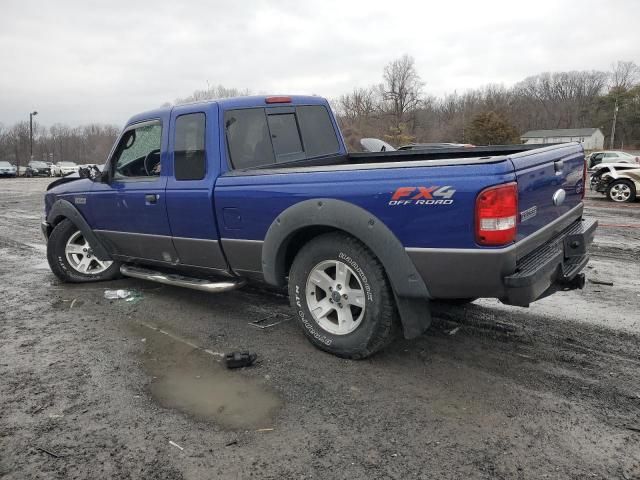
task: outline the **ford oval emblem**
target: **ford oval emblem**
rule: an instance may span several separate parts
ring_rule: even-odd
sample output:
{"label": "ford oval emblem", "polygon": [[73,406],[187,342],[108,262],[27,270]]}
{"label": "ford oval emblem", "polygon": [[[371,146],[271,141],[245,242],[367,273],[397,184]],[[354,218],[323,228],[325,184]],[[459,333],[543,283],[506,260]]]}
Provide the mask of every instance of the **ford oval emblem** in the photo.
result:
{"label": "ford oval emblem", "polygon": [[565,189],[558,189],[553,195],[553,202],[555,206],[558,206],[562,205],[565,199],[566,194],[564,190]]}

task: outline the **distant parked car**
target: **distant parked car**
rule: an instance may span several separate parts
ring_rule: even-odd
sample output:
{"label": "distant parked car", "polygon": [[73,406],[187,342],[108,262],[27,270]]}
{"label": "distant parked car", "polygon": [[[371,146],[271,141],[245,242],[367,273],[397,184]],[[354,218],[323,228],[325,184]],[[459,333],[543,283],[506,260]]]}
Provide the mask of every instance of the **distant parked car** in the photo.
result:
{"label": "distant parked car", "polygon": [[49,166],[46,162],[42,161],[30,161],[27,166],[24,175],[28,177],[41,176],[50,176],[51,170]]}
{"label": "distant parked car", "polygon": [[623,163],[640,164],[640,157],[625,152],[615,151],[601,151],[597,152],[593,152],[589,157],[587,162],[590,169],[602,163]]}
{"label": "distant parked car", "polygon": [[602,164],[595,167],[590,180],[591,189],[605,195],[611,200],[618,203],[631,202],[635,201],[639,189],[640,191],[640,165],[635,165],[627,163],[618,163],[616,164]]}
{"label": "distant parked car", "polygon": [[16,177],[17,173],[17,171],[16,167],[9,162],[7,161],[0,161],[0,176],[9,177]]}
{"label": "distant parked car", "polygon": [[75,162],[62,161],[56,163],[52,168],[51,172],[51,176],[65,176],[71,173],[77,172],[79,167]]}

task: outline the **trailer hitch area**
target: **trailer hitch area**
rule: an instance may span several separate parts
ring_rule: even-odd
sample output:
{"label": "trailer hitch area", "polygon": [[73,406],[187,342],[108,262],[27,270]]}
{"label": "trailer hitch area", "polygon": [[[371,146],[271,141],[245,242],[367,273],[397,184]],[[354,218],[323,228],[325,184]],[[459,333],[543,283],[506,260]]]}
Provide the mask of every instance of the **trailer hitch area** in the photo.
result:
{"label": "trailer hitch area", "polygon": [[569,280],[569,279],[565,280],[561,280],[560,283],[564,290],[584,289],[586,282],[586,277],[584,273],[579,273]]}

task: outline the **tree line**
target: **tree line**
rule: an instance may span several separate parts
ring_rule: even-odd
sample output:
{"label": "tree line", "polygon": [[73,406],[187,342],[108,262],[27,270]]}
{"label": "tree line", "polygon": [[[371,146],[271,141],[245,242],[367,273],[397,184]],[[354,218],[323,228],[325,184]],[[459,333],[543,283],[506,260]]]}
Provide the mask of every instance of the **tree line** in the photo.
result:
{"label": "tree line", "polygon": [[602,129],[609,147],[614,112],[617,105],[617,115],[614,148],[640,148],[640,70],[634,62],[617,61],[608,72],[595,70],[543,73],[529,77],[511,87],[492,85],[437,97],[425,92],[425,85],[417,71],[413,57],[405,55],[385,66],[380,84],[357,88],[333,101],[345,138],[351,149],[359,149],[359,139],[365,137],[381,138],[396,146],[413,142],[442,142],[490,144],[519,143],[520,135],[530,130],[593,127]]}
{"label": "tree line", "polygon": [[[33,159],[50,162],[71,161],[81,164],[104,162],[119,132],[119,128],[114,125],[91,124],[73,128],[62,124],[56,124],[47,128],[34,122],[33,131]],[[28,121],[17,123],[10,127],[5,127],[0,124],[0,160],[8,161],[18,166],[24,167],[29,161],[31,156],[30,133],[30,126]]]}
{"label": "tree line", "polygon": [[[366,137],[380,138],[396,146],[413,142],[445,142],[483,144],[519,143],[519,136],[528,130],[591,127],[601,128],[606,137],[604,145],[609,146],[614,114],[616,110],[615,148],[640,148],[640,70],[634,62],[617,61],[608,72],[598,70],[543,73],[527,78],[513,86],[489,85],[459,93],[455,92],[438,97],[429,94],[411,56],[404,55],[384,66],[381,82],[367,87],[359,87],[331,101],[349,149],[360,150],[359,139]],[[104,162],[120,130],[116,125],[91,124],[73,128],[59,123],[47,128],[35,122],[33,132],[33,160],[60,161],[73,161],[79,164]],[[10,126],[0,125],[0,159],[22,166],[27,164],[31,156],[29,121],[23,121]],[[195,91],[189,96],[175,100],[175,104],[245,95],[251,92],[218,85]]]}

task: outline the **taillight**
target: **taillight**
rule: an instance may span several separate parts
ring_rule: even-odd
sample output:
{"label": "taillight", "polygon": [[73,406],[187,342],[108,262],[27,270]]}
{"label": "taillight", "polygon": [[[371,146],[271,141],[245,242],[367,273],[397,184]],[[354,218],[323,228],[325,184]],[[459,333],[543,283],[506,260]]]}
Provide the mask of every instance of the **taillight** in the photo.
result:
{"label": "taillight", "polygon": [[291,97],[285,96],[273,96],[269,97],[265,97],[265,103],[269,104],[280,103],[291,103],[292,100]]}
{"label": "taillight", "polygon": [[476,240],[478,244],[494,246],[507,244],[512,242],[516,239],[518,204],[518,194],[517,183],[513,182],[506,184],[490,187],[480,192],[476,200]]}
{"label": "taillight", "polygon": [[584,199],[586,192],[586,187],[588,172],[587,161],[585,160],[583,167],[583,184],[581,194],[581,199]]}

